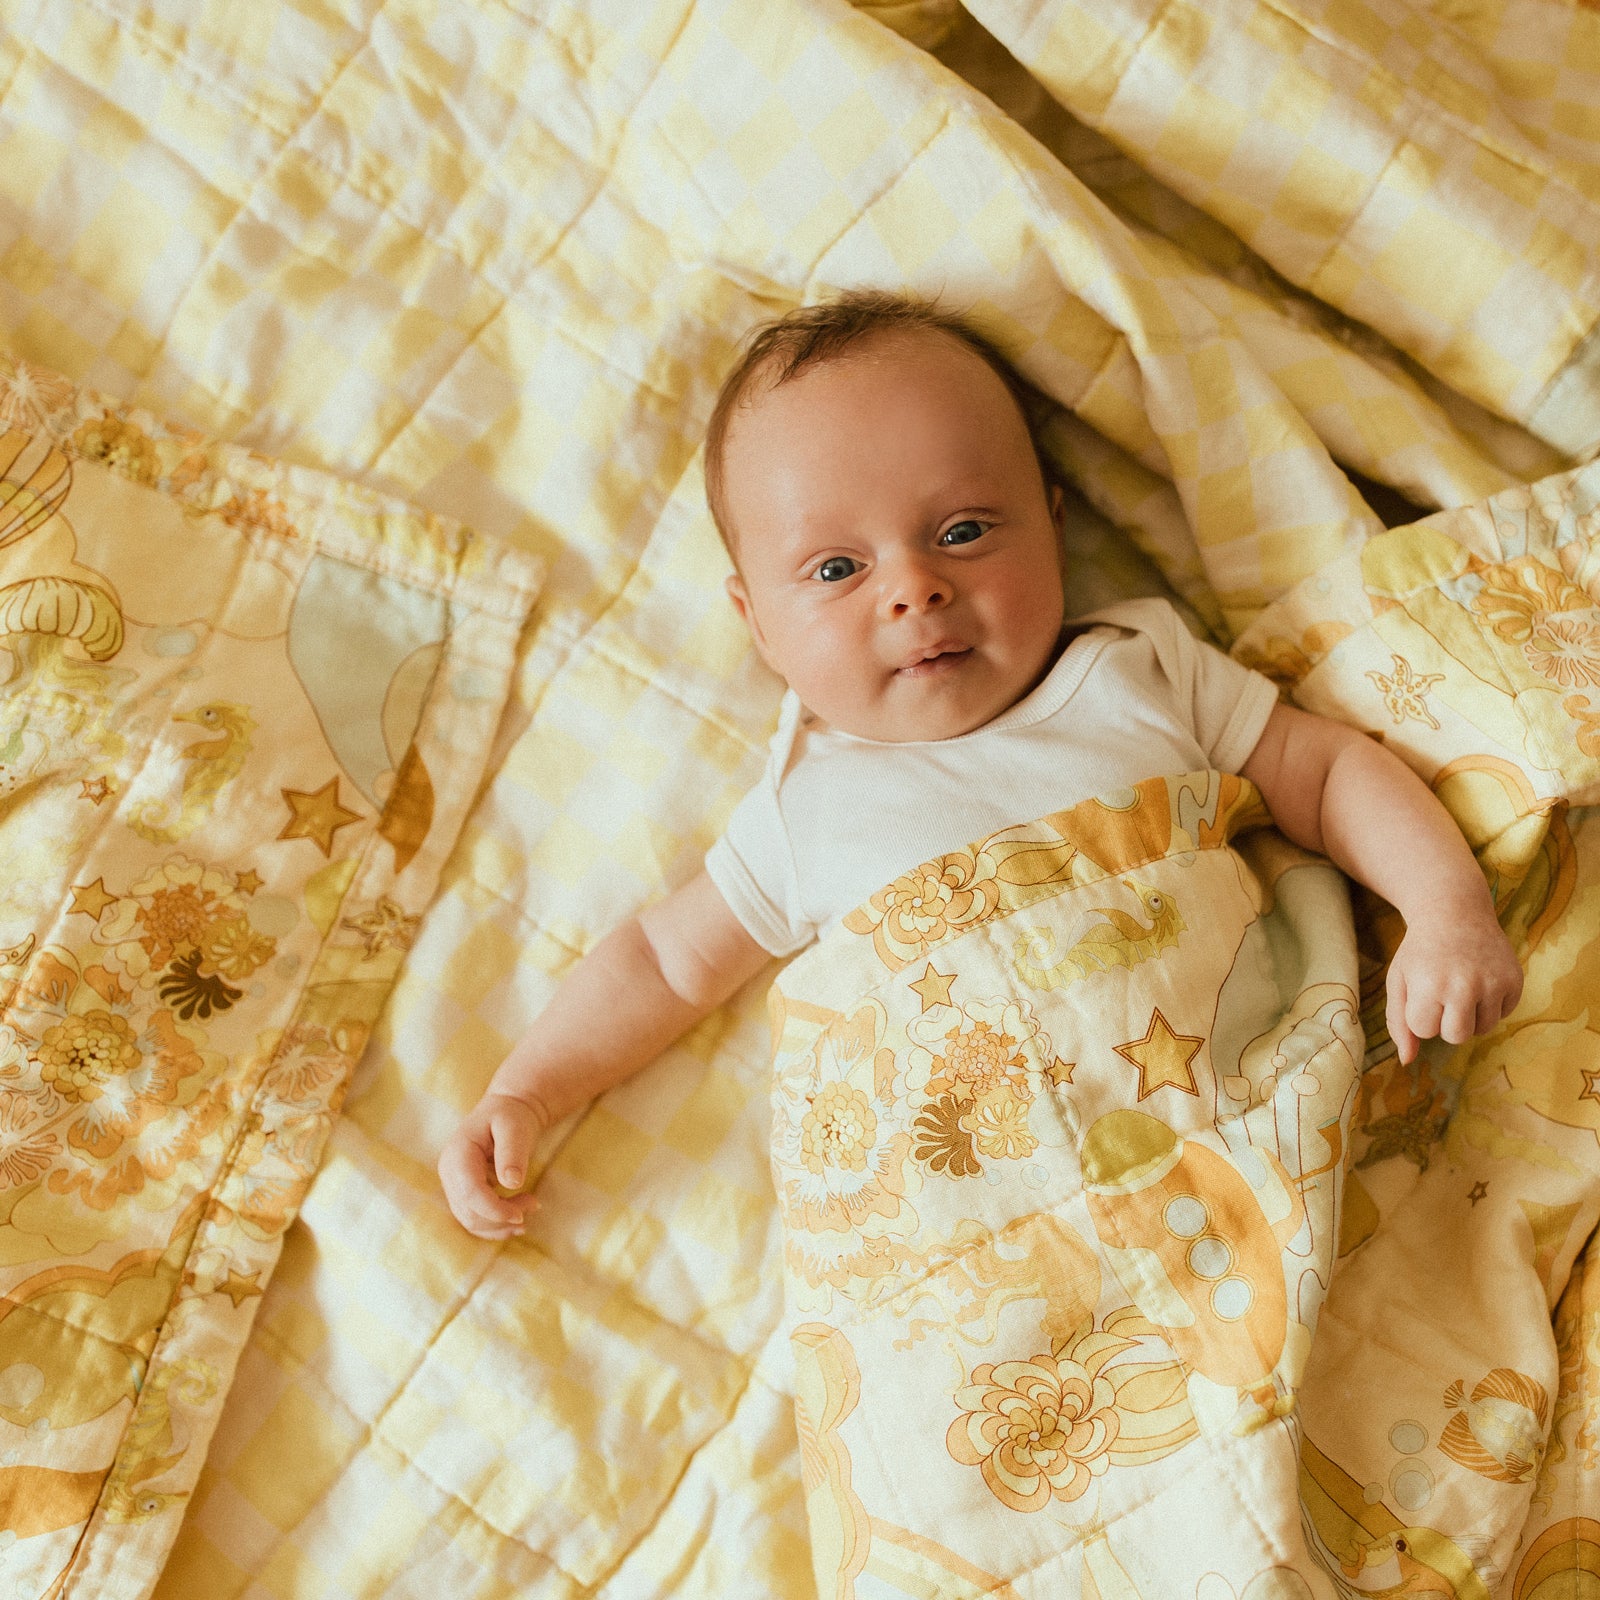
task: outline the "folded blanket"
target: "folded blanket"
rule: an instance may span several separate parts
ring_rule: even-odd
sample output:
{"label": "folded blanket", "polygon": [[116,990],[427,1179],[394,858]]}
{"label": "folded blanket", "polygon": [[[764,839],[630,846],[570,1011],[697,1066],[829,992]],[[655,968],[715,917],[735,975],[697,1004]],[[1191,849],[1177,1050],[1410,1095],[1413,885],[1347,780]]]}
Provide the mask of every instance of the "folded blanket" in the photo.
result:
{"label": "folded blanket", "polygon": [[785,971],[774,990],[773,1173],[781,1205],[799,1423],[819,1593],[842,1596],[864,1574],[884,1593],[1113,1593],[1125,1545],[1158,1560],[1165,1593],[1187,1593],[1209,1571],[1243,1585],[1268,1564],[1314,1574],[1296,1519],[1297,1396],[1335,1256],[1340,1174],[1362,1051],[1355,941],[1344,884],[1330,866],[1254,829],[1270,820],[1248,781],[1207,772],[1158,778],[999,833],[899,876]]}

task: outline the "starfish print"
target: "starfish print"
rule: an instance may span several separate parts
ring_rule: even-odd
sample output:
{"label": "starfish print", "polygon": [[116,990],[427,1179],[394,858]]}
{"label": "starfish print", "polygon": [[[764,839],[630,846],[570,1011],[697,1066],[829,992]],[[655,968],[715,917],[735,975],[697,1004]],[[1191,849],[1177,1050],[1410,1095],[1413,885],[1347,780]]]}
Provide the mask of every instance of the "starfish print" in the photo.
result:
{"label": "starfish print", "polygon": [[373,909],[357,917],[342,919],[341,926],[361,935],[368,957],[388,947],[407,949],[414,939],[421,919],[417,916],[407,916],[401,907],[386,896],[381,896]]}
{"label": "starfish print", "polygon": [[955,975],[939,973],[930,962],[922,979],[908,985],[919,995],[921,1002],[921,1011],[925,1012],[936,1006],[951,1004],[949,996]]}
{"label": "starfish print", "polygon": [[1366,1126],[1363,1131],[1371,1136],[1372,1144],[1356,1164],[1360,1167],[1366,1167],[1401,1154],[1416,1164],[1420,1173],[1427,1170],[1430,1147],[1442,1132],[1445,1119],[1434,1112],[1434,1096],[1424,1093],[1402,1112],[1388,1116]]}
{"label": "starfish print", "polygon": [[1436,731],[1441,726],[1426,705],[1426,697],[1432,686],[1444,681],[1444,674],[1416,674],[1409,662],[1397,653],[1392,653],[1393,675],[1386,675],[1373,670],[1366,673],[1382,694],[1386,707],[1398,725],[1409,718],[1425,722]]}

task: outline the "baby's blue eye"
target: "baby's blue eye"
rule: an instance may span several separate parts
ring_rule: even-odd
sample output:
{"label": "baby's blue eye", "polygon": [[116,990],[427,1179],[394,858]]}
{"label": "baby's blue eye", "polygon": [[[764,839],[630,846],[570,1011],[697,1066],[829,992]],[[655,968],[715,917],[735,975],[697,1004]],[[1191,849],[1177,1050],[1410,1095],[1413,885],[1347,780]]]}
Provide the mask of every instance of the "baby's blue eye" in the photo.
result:
{"label": "baby's blue eye", "polygon": [[818,567],[815,576],[824,582],[839,582],[852,575],[860,568],[852,558],[836,557],[827,560]]}
{"label": "baby's blue eye", "polygon": [[941,543],[958,545],[971,542],[981,537],[985,529],[983,524],[973,520],[964,520],[951,526],[941,537]]}

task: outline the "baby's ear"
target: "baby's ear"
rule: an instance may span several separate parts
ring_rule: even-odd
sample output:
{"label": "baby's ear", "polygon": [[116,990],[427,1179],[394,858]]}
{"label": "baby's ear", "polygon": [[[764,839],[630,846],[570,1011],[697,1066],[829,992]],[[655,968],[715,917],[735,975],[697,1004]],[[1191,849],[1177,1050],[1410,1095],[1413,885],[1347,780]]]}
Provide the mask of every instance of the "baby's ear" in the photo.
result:
{"label": "baby's ear", "polygon": [[731,602],[748,628],[758,653],[770,667],[771,661],[761,629],[742,577],[735,571],[725,578],[725,589]]}

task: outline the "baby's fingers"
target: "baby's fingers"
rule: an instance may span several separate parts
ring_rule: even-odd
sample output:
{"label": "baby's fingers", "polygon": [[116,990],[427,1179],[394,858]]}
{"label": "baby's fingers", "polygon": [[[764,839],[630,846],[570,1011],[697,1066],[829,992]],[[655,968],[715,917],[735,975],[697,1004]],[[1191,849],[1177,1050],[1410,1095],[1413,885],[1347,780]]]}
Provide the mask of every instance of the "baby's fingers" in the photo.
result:
{"label": "baby's fingers", "polygon": [[515,1191],[520,1189],[525,1179],[535,1137],[534,1119],[526,1106],[512,1100],[497,1103],[489,1118],[490,1145],[493,1152],[494,1177],[503,1189]]}
{"label": "baby's fingers", "polygon": [[1402,1064],[1409,1064],[1417,1052],[1418,1040],[1407,1025],[1406,1016],[1407,994],[1403,973],[1398,966],[1392,964],[1387,978],[1386,1024]]}
{"label": "baby's fingers", "polygon": [[475,1140],[460,1132],[441,1151],[438,1166],[441,1183],[452,1212],[463,1227],[478,1237],[488,1239],[504,1238],[521,1231],[529,1197],[500,1198],[491,1187],[487,1151]]}

